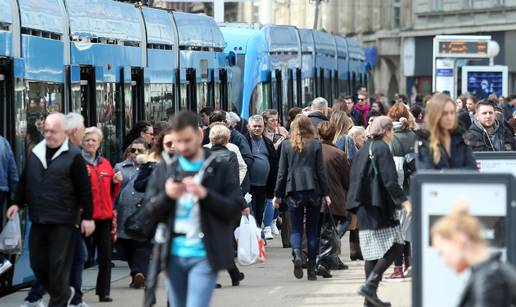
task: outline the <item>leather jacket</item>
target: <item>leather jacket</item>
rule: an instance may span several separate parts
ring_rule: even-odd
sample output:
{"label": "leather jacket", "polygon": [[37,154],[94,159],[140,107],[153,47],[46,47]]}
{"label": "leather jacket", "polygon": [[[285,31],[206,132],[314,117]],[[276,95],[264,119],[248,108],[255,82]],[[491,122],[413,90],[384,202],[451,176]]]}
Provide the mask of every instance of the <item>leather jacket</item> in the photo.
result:
{"label": "leather jacket", "polygon": [[487,260],[471,268],[471,275],[462,296],[459,307],[507,307],[516,306],[516,269],[509,264],[501,262],[499,253],[494,255]]}

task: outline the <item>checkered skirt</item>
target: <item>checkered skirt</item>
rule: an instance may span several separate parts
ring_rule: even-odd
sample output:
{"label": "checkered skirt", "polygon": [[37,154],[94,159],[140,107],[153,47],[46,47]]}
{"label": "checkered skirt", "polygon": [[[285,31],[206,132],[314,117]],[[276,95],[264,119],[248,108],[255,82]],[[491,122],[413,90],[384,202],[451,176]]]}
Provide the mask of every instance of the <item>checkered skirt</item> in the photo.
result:
{"label": "checkered skirt", "polygon": [[404,241],[400,225],[396,225],[396,226],[374,230],[359,230],[359,234],[360,246],[363,257],[366,260],[375,260],[383,258],[386,252],[392,247],[394,243],[404,244]]}

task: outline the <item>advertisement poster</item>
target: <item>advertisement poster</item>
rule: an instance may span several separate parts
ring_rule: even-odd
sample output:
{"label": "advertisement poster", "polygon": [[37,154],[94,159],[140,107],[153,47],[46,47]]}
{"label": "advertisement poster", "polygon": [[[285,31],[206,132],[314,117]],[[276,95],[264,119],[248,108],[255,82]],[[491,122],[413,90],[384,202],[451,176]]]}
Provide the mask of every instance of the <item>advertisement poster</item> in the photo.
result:
{"label": "advertisement poster", "polygon": [[462,86],[463,92],[468,92],[475,96],[478,100],[485,99],[491,94],[495,94],[498,96],[508,96],[508,83],[507,66],[463,66],[462,71]]}

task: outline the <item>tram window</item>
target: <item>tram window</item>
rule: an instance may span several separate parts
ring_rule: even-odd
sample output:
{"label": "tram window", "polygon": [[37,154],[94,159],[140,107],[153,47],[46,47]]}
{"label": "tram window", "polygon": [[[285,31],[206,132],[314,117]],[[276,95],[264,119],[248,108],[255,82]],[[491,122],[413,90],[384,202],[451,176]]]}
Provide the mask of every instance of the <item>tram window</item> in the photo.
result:
{"label": "tram window", "polygon": [[188,109],[187,102],[187,85],[186,83],[182,83],[181,85],[180,83],[180,110],[186,110]]}
{"label": "tram window", "polygon": [[119,153],[117,152],[116,125],[115,111],[116,95],[116,83],[106,83],[104,84],[97,84],[96,89],[96,107],[97,121],[96,126],[101,129],[104,135],[102,152],[104,156],[112,162],[114,162],[118,160]]}
{"label": "tram window", "polygon": [[163,121],[168,121],[169,118],[175,113],[174,92],[174,86],[170,84],[164,84],[164,90],[162,100],[163,98],[163,108],[164,112],[161,115],[160,120]]}
{"label": "tram window", "polygon": [[[26,93],[26,89],[23,80],[19,78],[16,78],[15,83],[15,128],[16,132],[15,137],[15,144],[14,149],[15,159],[17,162],[18,169],[22,169],[25,159],[26,149],[28,149],[25,145],[27,140],[29,140],[31,131],[29,131],[27,121],[27,110]],[[43,137],[38,133],[37,129],[33,129],[36,133],[33,135]]]}
{"label": "tram window", "polygon": [[271,108],[271,104],[270,99],[271,95],[271,83],[260,83],[256,85],[256,86],[251,97],[250,110],[250,115],[261,114],[266,110]]}
{"label": "tram window", "polygon": [[245,64],[245,55],[239,54],[237,57],[237,65],[231,67],[232,73],[231,75],[230,100],[232,104],[239,105],[242,103],[243,98],[243,94],[244,84],[243,84]]}
{"label": "tram window", "polygon": [[133,116],[132,85],[130,84],[125,84],[124,87],[124,126],[125,132],[124,130],[124,135],[127,135],[130,131],[132,128],[133,124],[132,120]]}
{"label": "tram window", "polygon": [[206,82],[201,82],[203,83],[198,83],[196,88],[197,94],[196,92],[197,100],[197,110],[191,110],[194,111],[198,111],[207,106],[208,92],[208,83]]}
{"label": "tram window", "polygon": [[221,98],[221,83],[219,82],[215,82],[214,85],[214,105],[215,109],[222,109]]}
{"label": "tram window", "polygon": [[[26,117],[25,138],[25,154],[28,154],[37,143],[43,139],[44,122],[47,115],[52,112],[62,112],[62,92],[63,86],[59,84],[51,84],[39,82],[27,82],[26,86],[27,92],[27,104],[18,104],[16,108],[18,115],[25,109],[26,109]],[[19,127],[22,128],[21,132],[24,127]]]}
{"label": "tram window", "polygon": [[305,106],[310,105],[312,101],[315,97],[314,92],[314,87],[315,81],[312,77],[308,79],[303,79],[302,84],[304,96],[303,106]]}

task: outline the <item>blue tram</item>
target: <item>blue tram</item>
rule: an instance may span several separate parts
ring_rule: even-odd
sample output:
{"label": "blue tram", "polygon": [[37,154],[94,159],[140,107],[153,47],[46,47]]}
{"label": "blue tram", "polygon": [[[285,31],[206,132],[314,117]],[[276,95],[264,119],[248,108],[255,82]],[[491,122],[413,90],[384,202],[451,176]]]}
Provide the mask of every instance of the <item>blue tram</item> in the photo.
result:
{"label": "blue tram", "polygon": [[[211,17],[142,7],[109,0],[0,0],[0,134],[5,136],[11,142],[19,168],[23,167],[26,154],[41,140],[45,116],[52,111],[69,112],[79,112],[85,117],[86,125],[99,127],[105,135],[103,154],[113,162],[121,160],[123,137],[137,120],[148,120],[154,122],[166,120],[175,112],[181,109],[197,111],[205,105],[229,109],[229,77],[222,33]],[[32,277],[25,248],[23,255],[17,257],[14,269],[0,277],[0,293],[30,281]],[[31,224],[25,223],[26,231]]]}
{"label": "blue tram", "polygon": [[298,29],[293,26],[229,24],[222,24],[221,29],[226,42],[225,52],[234,55],[236,62],[231,68],[232,75],[231,82],[231,99],[240,115],[247,119],[250,115],[260,113],[269,108],[278,109],[280,116],[284,119],[288,109],[295,106],[306,106],[317,96],[325,97],[331,104],[333,99],[341,95],[350,94],[360,85],[367,86],[367,73],[365,59],[363,50],[355,40],[337,36],[324,32],[307,29]]}

